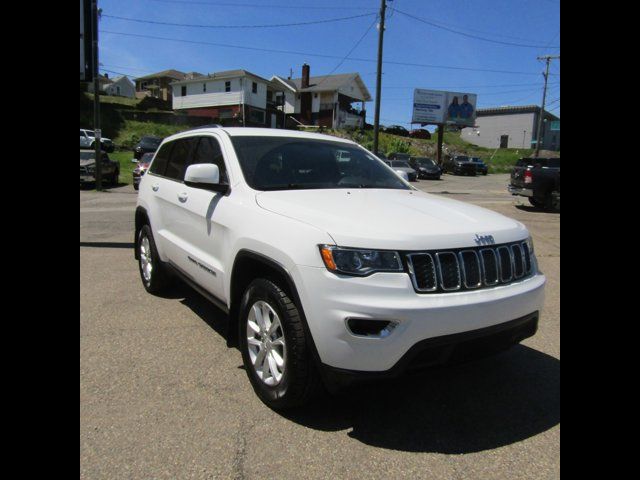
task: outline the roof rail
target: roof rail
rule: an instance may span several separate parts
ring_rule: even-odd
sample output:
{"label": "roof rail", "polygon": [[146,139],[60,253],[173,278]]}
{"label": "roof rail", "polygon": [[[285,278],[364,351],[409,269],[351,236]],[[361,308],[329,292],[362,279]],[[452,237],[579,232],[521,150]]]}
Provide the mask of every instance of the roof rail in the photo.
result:
{"label": "roof rail", "polygon": [[196,127],[194,127],[188,130],[188,131],[201,129],[210,128],[223,128],[223,126],[219,124],[205,124],[207,125],[203,125]]}

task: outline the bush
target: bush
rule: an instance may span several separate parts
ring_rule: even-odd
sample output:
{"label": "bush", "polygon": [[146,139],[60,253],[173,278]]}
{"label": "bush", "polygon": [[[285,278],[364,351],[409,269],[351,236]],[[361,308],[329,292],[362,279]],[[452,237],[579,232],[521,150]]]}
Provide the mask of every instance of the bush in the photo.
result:
{"label": "bush", "polygon": [[391,152],[404,153],[410,153],[410,144],[407,142],[397,138],[394,138],[389,144],[387,153]]}

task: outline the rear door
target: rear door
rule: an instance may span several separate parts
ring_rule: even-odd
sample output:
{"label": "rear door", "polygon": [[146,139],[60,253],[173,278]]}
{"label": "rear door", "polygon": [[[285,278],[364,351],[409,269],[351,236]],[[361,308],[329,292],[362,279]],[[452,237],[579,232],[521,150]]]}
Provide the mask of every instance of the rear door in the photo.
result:
{"label": "rear door", "polygon": [[[198,137],[186,137],[172,141],[170,151],[159,151],[151,166],[149,178],[144,178],[143,188],[150,188],[154,197],[155,208],[152,216],[157,219],[155,236],[156,240],[162,242],[162,251],[170,262],[188,274],[191,266],[187,258],[187,249],[184,238],[186,223],[182,213],[182,204],[184,200],[184,173],[197,144]],[[161,161],[156,165],[159,156]]]}

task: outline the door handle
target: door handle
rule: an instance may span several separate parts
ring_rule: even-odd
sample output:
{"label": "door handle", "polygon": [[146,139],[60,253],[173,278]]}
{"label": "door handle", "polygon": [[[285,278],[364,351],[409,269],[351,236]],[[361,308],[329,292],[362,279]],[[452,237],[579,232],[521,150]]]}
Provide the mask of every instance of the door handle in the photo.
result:
{"label": "door handle", "polygon": [[156,184],[152,186],[152,190],[155,192],[159,190],[159,184]]}
{"label": "door handle", "polygon": [[178,194],[178,200],[183,203],[187,201],[188,197],[187,193],[186,192],[182,192],[184,193]]}

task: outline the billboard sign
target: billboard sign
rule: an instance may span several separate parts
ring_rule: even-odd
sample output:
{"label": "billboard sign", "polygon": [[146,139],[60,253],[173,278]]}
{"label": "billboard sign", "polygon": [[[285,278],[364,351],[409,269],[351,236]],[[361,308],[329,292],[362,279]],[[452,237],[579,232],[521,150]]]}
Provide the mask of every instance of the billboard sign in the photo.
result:
{"label": "billboard sign", "polygon": [[454,92],[420,89],[414,89],[412,123],[435,124],[446,124],[464,126],[472,126],[475,124],[476,114],[477,95],[470,93]]}

